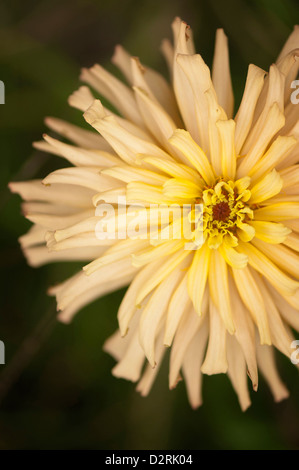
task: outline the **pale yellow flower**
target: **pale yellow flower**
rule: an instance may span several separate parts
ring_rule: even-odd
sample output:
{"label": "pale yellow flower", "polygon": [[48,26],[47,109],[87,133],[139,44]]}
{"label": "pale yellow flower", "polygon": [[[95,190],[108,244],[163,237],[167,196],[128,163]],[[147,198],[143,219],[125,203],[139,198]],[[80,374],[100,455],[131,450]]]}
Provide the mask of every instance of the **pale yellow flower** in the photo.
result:
{"label": "pale yellow flower", "polygon": [[[103,346],[117,361],[112,374],[138,382],[137,388],[143,396],[149,392],[166,350],[170,345],[169,388],[175,387],[182,375],[185,379],[190,402],[193,407],[200,406],[202,374],[227,373],[238,396],[242,410],[250,405],[247,373],[257,391],[259,369],[268,383],[276,401],[289,395],[277,372],[273,346],[290,358],[292,353],[292,328],[299,331],[299,190],[298,186],[299,168],[299,106],[291,100],[299,64],[299,28],[294,29],[277,60],[267,72],[254,65],[249,66],[243,97],[237,113],[233,115],[234,101],[229,66],[227,38],[222,30],[217,31],[212,74],[200,55],[195,53],[191,29],[177,17],[173,24],[174,46],[167,40],[163,42],[162,49],[170,70],[172,86],[160,74],[144,66],[121,47],[116,48],[112,61],[124,73],[128,86],[98,65],[82,70],[81,79],[98,94],[110,102],[121,116],[105,108],[85,85],[69,97],[69,104],[83,112],[85,119],[93,129],[85,130],[58,119],[47,118],[47,126],[72,143],[65,143],[47,135],[34,147],[66,158],[73,166],[55,171],[42,180],[11,183],[11,190],[22,195],[24,213],[35,225],[19,240],[30,265],[37,266],[47,262],[67,260],[90,260],[79,273],[50,290],[56,296],[60,321],[69,322],[82,307],[100,296],[130,284],[118,311],[119,329]],[[150,204],[156,204],[190,206],[187,215],[173,216],[169,238],[127,237],[128,224],[137,216],[139,228],[148,229]],[[126,199],[127,213],[118,207],[108,230],[115,236],[102,239],[96,235],[97,225],[103,216],[94,211],[104,202],[115,206],[121,197]],[[192,227],[189,237],[182,238],[181,218],[187,218]],[[167,227],[159,217],[152,225],[156,234],[164,234]],[[203,203],[203,213],[196,210],[197,203]],[[130,213],[131,204],[140,204]]]}

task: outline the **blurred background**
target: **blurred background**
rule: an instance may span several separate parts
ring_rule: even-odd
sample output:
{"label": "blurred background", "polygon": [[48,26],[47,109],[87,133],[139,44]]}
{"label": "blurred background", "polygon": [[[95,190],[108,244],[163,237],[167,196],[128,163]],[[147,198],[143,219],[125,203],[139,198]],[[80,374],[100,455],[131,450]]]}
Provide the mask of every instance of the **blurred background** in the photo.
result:
{"label": "blurred background", "polygon": [[79,84],[78,77],[80,68],[98,62],[114,71],[109,61],[116,44],[121,43],[134,55],[139,56],[143,63],[168,74],[159,49],[163,37],[171,37],[171,22],[177,14],[192,26],[196,45],[206,62],[211,66],[216,27],[223,27],[229,37],[233,83],[238,105],[244,85],[248,64],[252,62],[265,69],[273,62],[299,16],[299,9],[297,0],[183,0],[26,0],[0,0],[0,78],[6,85],[6,104],[0,106],[1,190],[0,242],[1,290],[0,338],[6,345],[6,365],[0,365],[0,449],[299,449],[299,374],[287,358],[277,354],[279,370],[291,393],[291,398],[279,404],[275,404],[265,383],[261,378],[258,393],[252,393],[253,405],[245,413],[241,412],[234,392],[226,376],[205,377],[203,388],[204,405],[196,411],[190,410],[183,382],[170,392],[167,385],[167,359],[148,398],[141,398],[135,391],[135,385],[110,375],[115,361],[101,350],[104,341],[117,328],[116,315],[124,290],[102,298],[82,310],[68,327],[55,322],[55,302],[45,294],[48,287],[74,273],[80,266],[75,263],[49,265],[38,269],[28,267],[16,240],[31,224],[21,216],[19,196],[9,194],[7,181],[41,177],[64,164],[62,159],[33,150],[31,143],[40,139],[45,129],[44,116],[56,116],[84,126],[81,112],[68,108],[67,97]]}

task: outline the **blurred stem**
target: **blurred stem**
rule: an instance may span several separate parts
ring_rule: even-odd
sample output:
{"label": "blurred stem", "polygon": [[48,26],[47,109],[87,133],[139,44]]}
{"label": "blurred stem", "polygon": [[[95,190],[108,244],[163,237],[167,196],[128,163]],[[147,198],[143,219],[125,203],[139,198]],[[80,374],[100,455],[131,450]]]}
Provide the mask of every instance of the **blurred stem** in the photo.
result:
{"label": "blurred stem", "polygon": [[22,343],[9,363],[4,369],[0,376],[0,403],[2,402],[11,388],[17,381],[43,344],[53,330],[57,322],[54,307],[51,307],[42,318],[29,336]]}

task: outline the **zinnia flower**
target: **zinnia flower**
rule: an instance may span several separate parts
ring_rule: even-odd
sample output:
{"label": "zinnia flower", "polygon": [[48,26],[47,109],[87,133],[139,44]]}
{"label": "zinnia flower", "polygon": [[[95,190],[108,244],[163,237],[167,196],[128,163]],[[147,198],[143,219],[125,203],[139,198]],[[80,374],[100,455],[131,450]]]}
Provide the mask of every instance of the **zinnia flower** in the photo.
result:
{"label": "zinnia flower", "polygon": [[[202,374],[227,373],[237,394],[243,411],[250,405],[247,373],[255,391],[258,386],[258,369],[263,374],[277,401],[289,394],[278,375],[273,346],[290,358],[293,328],[299,331],[299,189],[299,147],[298,106],[292,103],[292,85],[298,74],[299,28],[294,29],[277,60],[267,72],[250,64],[241,105],[234,116],[234,99],[230,75],[227,39],[222,29],[217,31],[212,74],[200,55],[195,53],[191,29],[177,17],[173,23],[174,46],[166,39],[161,47],[170,70],[171,85],[157,72],[144,66],[118,45],[112,60],[125,76],[128,86],[98,65],[82,70],[81,78],[96,94],[108,100],[116,111],[108,110],[86,85],[70,95],[69,104],[80,110],[91,129],[87,130],[54,118],[45,119],[49,128],[68,140],[69,144],[44,134],[44,141],[35,143],[36,148],[64,157],[73,165],[53,172],[43,180],[10,183],[11,190],[22,195],[24,215],[35,224],[20,240],[29,264],[35,266],[54,261],[80,260],[88,262],[78,274],[49,290],[56,296],[60,321],[69,322],[82,307],[102,295],[129,285],[118,312],[119,329],[103,346],[118,362],[112,371],[115,376],[138,382],[137,389],[143,396],[149,392],[166,350],[170,346],[169,387],[173,388],[184,377],[190,402],[194,408],[201,404]],[[172,214],[170,224],[165,223],[163,216],[174,206],[188,211]],[[106,221],[106,237],[99,236],[99,222]],[[189,237],[182,232],[182,221],[190,224]],[[115,210],[111,217],[102,211],[110,206]],[[149,223],[149,211],[158,217]],[[134,236],[128,236],[128,228],[133,226]],[[145,236],[150,225],[152,237]]]}

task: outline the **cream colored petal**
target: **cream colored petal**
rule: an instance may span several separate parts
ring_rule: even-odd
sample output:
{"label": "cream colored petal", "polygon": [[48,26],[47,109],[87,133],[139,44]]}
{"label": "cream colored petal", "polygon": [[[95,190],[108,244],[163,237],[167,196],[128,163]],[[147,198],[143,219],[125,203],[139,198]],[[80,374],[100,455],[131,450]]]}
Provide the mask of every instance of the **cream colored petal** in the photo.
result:
{"label": "cream colored petal", "polygon": [[264,83],[265,71],[250,63],[248,71],[245,88],[240,106],[235,117],[236,124],[235,135],[235,146],[237,155],[240,154],[242,147],[251,127],[253,119],[256,104]]}
{"label": "cream colored petal", "polygon": [[209,273],[209,282],[210,294],[214,304],[218,311],[228,332],[232,334],[235,332],[235,328],[233,318],[231,307],[229,291],[228,284],[228,278],[227,265],[224,259],[220,253],[216,250],[210,250],[212,251],[211,255]]}
{"label": "cream colored petal", "polygon": [[191,266],[188,272],[188,291],[196,312],[197,312],[198,316],[202,314],[203,301],[206,284],[209,270],[210,263],[210,259],[211,251],[206,243],[195,252]]}
{"label": "cream colored petal", "polygon": [[[174,131],[177,127],[172,119],[165,111],[162,106],[154,101],[148,96],[144,90],[136,87],[133,87],[135,94],[136,100],[141,114],[147,127],[151,133],[165,149],[169,152],[173,151],[168,141],[168,140]],[[180,158],[179,152],[177,157]]]}
{"label": "cream colored petal", "polygon": [[295,24],[294,29],[288,38],[281,51],[278,57],[276,62],[278,62],[284,57],[291,51],[299,47],[299,26]]}
{"label": "cream colored petal", "polygon": [[[280,133],[281,135],[292,136],[299,138],[299,129],[298,110],[296,102],[296,98],[298,98],[298,91],[297,93],[298,85],[296,88],[296,80],[290,84],[289,89],[292,91],[290,92],[295,94],[295,96],[289,97],[289,101],[286,104],[285,111],[285,115],[286,119],[284,127],[281,129]],[[298,65],[299,63],[299,57],[298,58]],[[293,104],[293,99],[295,100]],[[298,54],[299,55],[299,51]]]}
{"label": "cream colored petal", "polygon": [[184,241],[178,240],[169,240],[164,243],[153,248],[148,246],[148,249],[139,252],[132,254],[132,264],[137,267],[140,267],[154,260],[163,258],[179,250],[183,249]]}
{"label": "cream colored petal", "polygon": [[93,196],[92,201],[93,205],[96,207],[101,203],[103,202],[111,204],[118,204],[120,200],[123,200],[126,196],[126,188],[125,186],[121,186],[119,187],[111,190],[103,191]]}
{"label": "cream colored petal", "polygon": [[118,166],[114,166],[110,168],[102,170],[101,174],[110,176],[118,179],[127,183],[134,181],[141,181],[148,184],[155,185],[162,185],[166,182],[168,178],[157,173],[149,170],[136,168],[129,165],[123,165]]}
{"label": "cream colored petal", "polygon": [[196,170],[186,165],[171,161],[167,160],[163,160],[162,158],[148,157],[144,157],[142,161],[144,161],[149,164],[169,175],[175,178],[181,178],[189,180],[194,183],[201,184],[202,178],[198,174]]}
{"label": "cream colored petal", "polygon": [[[136,240],[129,239],[125,240],[122,240],[115,244],[109,249],[108,249],[104,255],[96,259],[87,265],[83,267],[84,272],[89,276],[100,268],[111,263],[132,255],[133,253],[143,249],[147,247],[149,242],[146,240]],[[131,263],[136,267],[136,264]]]}
{"label": "cream colored petal", "polygon": [[226,114],[222,107],[218,104],[216,93],[212,86],[204,93],[208,103],[209,119],[208,131],[209,137],[209,153],[212,165],[214,171],[217,176],[222,176],[221,145],[219,131],[216,124],[219,120],[227,120]]}
{"label": "cream colored petal", "polygon": [[246,150],[242,150],[242,155],[245,155],[240,164],[237,173],[238,178],[249,175],[250,171],[263,155],[268,145],[277,132],[282,128],[285,122],[285,118],[283,114],[280,110],[278,104],[274,103],[270,109],[266,117],[266,121],[263,123],[257,122],[258,130],[255,134],[250,145],[247,145]]}
{"label": "cream colored petal", "polygon": [[[197,128],[197,133],[199,138],[198,142],[202,149],[209,155],[209,109],[212,106],[207,99],[205,92],[213,87],[209,69],[199,54],[193,55],[179,54],[177,57],[177,63],[185,75],[188,81],[188,86],[192,89]],[[213,102],[214,108],[219,107],[214,89],[213,89],[214,96],[214,100]],[[211,114],[213,115],[213,110],[211,110]]]}
{"label": "cream colored petal", "polygon": [[155,356],[155,341],[158,335],[160,328],[164,325],[166,318],[166,313],[169,301],[177,285],[182,279],[184,273],[177,269],[170,273],[153,292],[142,312],[139,324],[139,338],[142,349],[143,348],[145,355],[152,367],[155,367],[156,363]]}
{"label": "cream colored petal", "polygon": [[79,296],[74,297],[69,301],[67,305],[57,316],[58,320],[64,323],[69,323],[78,312],[85,306],[89,304],[98,298],[116,290],[124,287],[130,283],[134,275],[130,274],[117,279],[112,280],[112,279],[107,282],[102,282],[95,286],[90,288],[83,292],[81,292]]}
{"label": "cream colored petal", "polygon": [[200,197],[202,188],[197,184],[181,178],[171,178],[166,181],[163,185],[163,194],[172,201],[172,198],[179,199],[187,199],[191,200]]}
{"label": "cream colored petal", "polygon": [[193,39],[193,35],[192,31],[190,27],[186,22],[182,21],[180,17],[176,17],[173,22],[171,26],[172,26],[173,38],[175,48],[179,48],[182,47],[186,53],[191,54],[195,54],[195,47]]}
{"label": "cream colored petal", "polygon": [[190,37],[188,34],[188,29],[187,24],[178,20],[173,26],[175,41],[175,48],[173,64],[173,86],[178,106],[187,130],[188,130],[195,141],[199,143],[200,139],[197,122],[195,105],[194,103],[193,92],[189,80],[177,61],[178,55],[184,54],[189,55],[194,53],[192,44]]}
{"label": "cream colored petal", "polygon": [[[239,242],[239,246],[241,251],[248,255],[249,264],[267,279],[278,291],[290,296],[295,294],[299,287],[299,282],[292,279],[288,276],[282,271],[265,255],[259,250],[250,243]],[[276,245],[271,245],[272,249],[278,246]]]}
{"label": "cream colored petal", "polygon": [[81,233],[88,232],[94,232],[94,236],[96,239],[96,228],[98,223],[102,218],[98,216],[94,216],[78,221],[78,222],[63,229],[59,229],[55,231],[54,236],[55,240],[58,242],[65,239],[69,238],[72,236],[77,235]]}
{"label": "cream colored petal", "polygon": [[45,120],[45,124],[51,129],[75,144],[86,149],[95,149],[107,151],[111,151],[110,145],[99,135],[95,132],[90,130],[83,129],[83,128],[69,123],[60,119],[52,117],[47,117]]}
{"label": "cream colored petal", "polygon": [[278,374],[277,368],[275,363],[274,354],[273,348],[265,345],[261,346],[257,341],[257,353],[258,365],[270,388],[275,400],[277,402],[287,398],[289,395],[289,393],[285,386],[282,382]]}
{"label": "cream colored petal", "polygon": [[283,181],[283,192],[285,192],[287,188],[291,188],[289,187],[295,186],[296,192],[299,192],[298,184],[299,178],[299,166],[297,165],[293,165],[284,169],[279,172],[281,177]]}
{"label": "cream colored petal", "polygon": [[136,305],[140,305],[147,295],[155,288],[174,270],[182,270],[188,265],[188,261],[189,253],[187,250],[180,250],[171,256],[156,270],[155,275],[146,280],[141,288],[137,294],[136,301]]}
{"label": "cream colored petal", "polygon": [[143,374],[136,388],[136,389],[143,397],[147,396],[150,391],[154,381],[159,371],[163,358],[165,352],[165,348],[162,342],[163,332],[162,330],[159,337],[156,342],[156,350],[155,355],[157,364],[155,368],[153,369],[150,364],[147,365]]}
{"label": "cream colored petal", "polygon": [[98,64],[97,64],[89,69],[82,69],[81,80],[89,84],[93,87],[113,105],[125,118],[143,128],[144,126],[143,121],[140,115],[132,90],[110,73]]}
{"label": "cream colored petal", "polygon": [[135,301],[138,293],[148,278],[151,278],[157,270],[162,265],[161,260],[153,262],[143,268],[136,276],[124,296],[118,311],[118,315],[117,316],[119,324],[120,331],[122,336],[126,335],[131,320],[136,312],[136,303]]}
{"label": "cream colored petal", "polygon": [[216,34],[215,52],[214,53],[212,73],[212,79],[219,102],[220,106],[222,106],[229,118],[231,118],[233,114],[234,104],[234,98],[231,79],[229,60],[229,55],[228,42],[227,37],[222,29],[217,29]]}
{"label": "cream colored petal", "polygon": [[203,178],[209,185],[213,184],[215,180],[215,176],[212,168],[205,154],[201,148],[195,142],[187,131],[178,128],[170,139],[170,143],[181,150],[183,154],[187,157],[190,162],[198,171]]}
{"label": "cream colored petal", "polygon": [[45,245],[40,245],[38,246],[33,246],[24,248],[24,254],[26,258],[28,264],[33,267],[39,267],[45,264],[56,262],[69,261],[86,261],[94,259],[96,257],[100,256],[102,252],[107,248],[105,247],[95,247],[73,248],[68,250],[56,252],[50,251],[48,249]]}
{"label": "cream colored petal", "polygon": [[185,353],[182,368],[183,375],[185,380],[189,402],[194,410],[202,404],[202,395],[201,391],[202,385],[202,374],[200,368],[204,356],[208,335],[208,325],[206,320],[189,345]]}
{"label": "cream colored petal", "polygon": [[121,117],[117,114],[113,112],[109,109],[103,106],[102,102],[98,99],[93,101],[93,103],[85,111],[87,114],[90,122],[103,119],[106,117],[112,117],[115,122],[120,126],[128,132],[134,136],[152,143],[157,142],[151,135],[145,127],[144,129],[130,121]]}
{"label": "cream colored petal", "polygon": [[246,242],[250,241],[254,238],[255,234],[255,230],[253,226],[251,224],[243,223],[238,223],[237,226],[238,226],[237,233],[238,237],[243,241]]}
{"label": "cream colored petal", "polygon": [[85,232],[78,234],[57,242],[54,237],[54,232],[48,232],[47,245],[49,251],[62,251],[68,249],[72,249],[91,246],[98,247],[105,246],[103,247],[108,247],[114,244],[118,240],[109,239],[99,240],[95,235],[94,230],[89,232]]}
{"label": "cream colored petal", "polygon": [[244,268],[247,264],[248,260],[247,256],[241,253],[239,253],[233,248],[225,244],[223,244],[218,248],[219,252],[223,257],[226,262],[227,263],[232,267],[239,269],[240,269]]}
{"label": "cream colored petal", "polygon": [[163,109],[175,123],[176,127],[180,127],[182,123],[173,90],[163,76],[153,69],[143,66],[136,57],[131,58],[132,84],[135,87],[143,89],[150,98]]}
{"label": "cream colored petal", "polygon": [[[26,201],[22,203],[22,210],[25,216],[29,214],[49,215],[59,217],[64,216],[66,217],[78,214],[83,211],[79,208],[73,207],[66,205],[62,204],[61,201],[56,203],[50,203],[42,201]],[[94,208],[85,210],[88,212],[92,210],[94,214]]]}
{"label": "cream colored petal", "polygon": [[114,262],[107,266],[103,266],[90,276],[86,276],[83,271],[62,289],[56,296],[59,310],[63,310],[70,305],[70,304],[78,299],[78,303],[82,301],[80,299],[88,290],[98,287],[98,291],[101,293],[102,285],[107,287],[110,282],[113,286],[114,281],[122,279],[132,278],[132,275],[136,274],[137,272],[136,268],[132,267],[129,257],[118,261]]}
{"label": "cream colored petal", "polygon": [[266,75],[264,85],[257,103],[255,111],[252,130],[247,140],[245,145],[251,146],[254,141],[254,135],[259,133],[258,125],[263,126],[267,117],[269,110],[276,102],[281,112],[285,111],[284,110],[284,96],[285,80],[285,76],[274,63],[269,68],[269,74]]}
{"label": "cream colored petal", "polygon": [[127,184],[126,193],[126,198],[129,203],[143,203],[146,208],[148,204],[161,204],[165,203],[165,204],[169,203],[170,204],[175,201],[168,199],[163,193],[163,188],[160,186],[151,185],[141,182],[135,181],[137,182],[131,182]]}
{"label": "cream colored petal", "polygon": [[94,209],[88,209],[90,210],[76,212],[76,213],[68,215],[62,215],[58,214],[56,215],[39,213],[35,213],[27,212],[25,215],[27,219],[48,229],[49,230],[54,230],[63,229],[71,225],[73,225],[83,220],[84,219],[92,217],[94,214]]}
{"label": "cream colored petal", "polygon": [[[180,379],[180,370],[184,361],[185,356],[186,352],[194,337],[201,328],[205,320],[205,315],[200,318],[191,306],[191,309],[185,312],[185,314],[182,319],[177,330],[171,350],[170,356],[169,375],[169,388],[171,389],[175,387]],[[200,367],[200,363],[198,363],[198,367]]]}
{"label": "cream colored petal", "polygon": [[[259,288],[263,297],[267,311],[271,336],[272,341],[274,346],[289,358],[292,352],[291,346],[292,338],[288,333],[285,328],[284,324],[282,320],[279,312],[272,297],[265,284],[262,279],[258,279],[259,283]],[[255,273],[252,274],[255,276]]]}
{"label": "cream colored petal", "polygon": [[227,335],[227,330],[217,309],[210,297],[209,306],[209,340],[207,350],[204,361],[201,367],[201,372],[205,374],[210,375],[221,373],[226,373],[228,368],[227,359],[226,341]]}
{"label": "cream colored petal", "polygon": [[169,39],[163,39],[161,45],[161,51],[166,61],[169,71],[172,80],[173,65],[174,57],[174,49]]}
{"label": "cream colored petal", "polygon": [[237,394],[242,411],[245,411],[251,404],[251,402],[248,390],[245,357],[244,359],[243,353],[239,344],[233,336],[228,335],[227,340],[227,347],[228,375]]}
{"label": "cream colored petal", "polygon": [[111,62],[119,68],[129,84],[132,85],[133,83],[133,77],[131,67],[131,56],[123,47],[123,46],[119,44],[115,46],[114,53],[111,59]]}
{"label": "cream colored petal", "polygon": [[261,240],[254,239],[251,243],[256,247],[278,266],[289,274],[297,279],[299,278],[299,259],[298,254],[286,247],[281,245],[282,244],[276,245],[270,244]]}
{"label": "cream colored petal", "polygon": [[[163,76],[154,70],[139,63],[137,59],[132,57],[121,45],[116,46],[112,61],[123,73],[130,85],[140,86],[135,83],[132,62],[134,60],[140,70],[142,76],[147,88],[156,99],[175,121],[180,121],[177,106],[171,88]],[[173,56],[171,59],[171,68],[173,61]]]}
{"label": "cream colored petal", "polygon": [[261,208],[254,211],[254,216],[255,220],[270,221],[278,222],[280,221],[284,221],[289,219],[296,218],[296,214],[298,214],[299,208],[299,203],[295,202],[282,202],[280,203],[272,204]]}
{"label": "cream colored petal", "polygon": [[103,346],[103,351],[111,355],[115,360],[119,361],[123,357],[125,353],[131,338],[132,337],[128,335],[126,338],[122,338],[121,334],[120,334],[119,330],[116,330],[105,342]]}
{"label": "cream colored petal", "polygon": [[236,171],[236,156],[234,140],[235,130],[235,123],[233,119],[224,121],[218,120],[220,121],[215,122],[219,132],[221,145],[221,160],[222,174],[225,178],[234,179]]}
{"label": "cream colored petal", "polygon": [[297,140],[293,137],[282,136],[278,136],[271,145],[269,149],[262,157],[254,166],[250,171],[249,174],[251,177],[253,183],[261,178],[279,164],[279,163],[284,161],[296,144]]}
{"label": "cream colored petal", "polygon": [[[122,378],[136,382],[140,377],[145,359],[144,353],[140,345],[139,340],[138,329],[136,328],[131,335],[129,344],[125,352],[117,364],[112,370],[112,374],[116,377]],[[125,341],[127,338],[121,338],[120,341]]]}
{"label": "cream colored petal", "polygon": [[46,232],[45,228],[38,225],[32,225],[28,231],[18,239],[19,242],[22,248],[23,249],[31,247],[35,245],[43,244],[45,241],[45,234]]}
{"label": "cream colored petal", "polygon": [[270,222],[262,221],[256,221],[254,220],[249,223],[255,228],[255,236],[259,239],[263,241],[268,243],[275,244],[283,243],[290,232],[290,230],[282,224]]}
{"label": "cream colored petal", "polygon": [[288,204],[290,200],[292,202],[290,203],[295,203],[299,202],[299,194],[297,191],[296,194],[286,194],[285,195],[283,191],[282,192],[275,196],[263,202],[264,205],[273,207],[273,205],[284,204]]}
{"label": "cream colored petal", "polygon": [[163,342],[167,347],[171,346],[173,339],[178,327],[180,321],[185,312],[191,308],[191,301],[188,292],[188,287],[187,283],[188,279],[188,273],[186,273],[171,297],[169,304],[165,327],[165,332]]}
{"label": "cream colored petal", "polygon": [[276,305],[279,310],[281,315],[288,325],[289,324],[293,328],[299,331],[299,320],[298,309],[290,305],[287,301],[271,284],[266,281],[266,285]]}
{"label": "cream colored petal", "polygon": [[289,232],[288,236],[285,238],[284,243],[287,246],[297,252],[299,252],[299,235],[295,233],[291,233]]}
{"label": "cream colored petal", "polygon": [[291,229],[292,230],[296,232],[299,232],[299,219],[291,219],[293,220],[288,220],[284,221],[284,225]]}
{"label": "cream colored petal", "polygon": [[296,48],[292,49],[288,54],[284,56],[276,63],[279,70],[286,76],[285,93],[284,100],[285,98],[285,105],[289,104],[290,100],[290,96],[292,92],[292,88],[291,84],[296,78],[298,73],[299,65],[299,40],[297,40]]}
{"label": "cream colored petal", "polygon": [[[47,152],[66,158],[71,163],[76,166],[88,167],[108,167],[116,164],[120,161],[117,156],[103,150],[90,150],[64,143],[45,134],[43,136],[45,141],[36,142],[32,145],[38,149]],[[111,152],[113,151],[107,142]]]}
{"label": "cream colored petal", "polygon": [[43,180],[43,184],[48,185],[55,184],[72,185],[76,185],[91,189],[96,192],[109,190],[115,188],[119,186],[119,182],[115,181],[115,179],[104,175],[100,175],[99,169],[95,168],[73,167],[67,168],[59,169],[51,173],[45,178]]}
{"label": "cream colored petal", "polygon": [[42,180],[30,180],[32,181],[20,182],[15,182],[9,183],[9,188],[14,193],[18,193],[25,201],[42,201],[54,203],[59,203],[63,202],[63,204],[78,208],[90,208],[94,191],[87,188],[80,187],[76,185],[52,184],[51,186],[46,186],[42,184]]}
{"label": "cream colored petal", "polygon": [[229,274],[229,282],[231,301],[234,320],[236,328],[235,336],[243,352],[244,357],[245,357],[248,369],[248,374],[252,382],[253,391],[258,389],[258,374],[256,358],[255,343],[255,327],[250,314],[242,300],[238,292],[238,290],[231,274]]}
{"label": "cream colored petal", "polygon": [[94,97],[90,90],[87,86],[80,86],[78,90],[74,91],[69,97],[68,99],[68,103],[69,105],[82,111],[86,111],[88,107],[92,104],[95,98]]}
{"label": "cream colored petal", "polygon": [[283,181],[278,172],[274,169],[263,178],[250,189],[251,193],[251,197],[249,201],[250,204],[258,204],[278,194],[281,190],[283,185]]}
{"label": "cream colored petal", "polygon": [[172,158],[165,152],[154,144],[140,138],[129,132],[119,125],[113,116],[108,116],[102,119],[94,119],[94,115],[88,110],[83,114],[88,123],[92,125],[97,131],[101,133],[114,149],[119,156],[127,163],[132,164],[136,163],[137,154],[143,153],[158,157],[172,160]]}
{"label": "cream colored petal", "polygon": [[286,168],[299,162],[299,150],[298,135],[296,135],[297,142],[296,144],[290,151],[287,155],[285,159],[277,165],[277,169],[279,170],[285,168]]}
{"label": "cream colored petal", "polygon": [[268,317],[263,299],[260,290],[253,277],[251,272],[248,267],[240,270],[232,269],[234,280],[241,298],[246,307],[250,312],[254,322],[258,327],[261,344],[271,344],[271,340]]}

